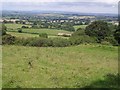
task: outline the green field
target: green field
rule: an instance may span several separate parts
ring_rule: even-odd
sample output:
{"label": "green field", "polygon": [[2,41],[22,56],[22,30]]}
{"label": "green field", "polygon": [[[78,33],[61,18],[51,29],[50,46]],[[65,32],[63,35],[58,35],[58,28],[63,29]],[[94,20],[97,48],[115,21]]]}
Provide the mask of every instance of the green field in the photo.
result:
{"label": "green field", "polygon": [[[30,28],[30,25],[18,24],[5,24],[8,29],[14,29],[21,28],[23,26],[29,26]],[[88,25],[75,25],[74,28],[76,29],[80,28],[84,28]]]}
{"label": "green field", "polygon": [[35,34],[22,33],[14,32],[7,32],[7,34],[9,34],[13,36],[25,38],[34,37],[39,37],[39,35]]}
{"label": "green field", "polygon": [[[47,33],[49,35],[57,35],[59,33],[73,33],[68,31],[63,30],[51,29],[41,29],[43,28],[39,29],[34,29],[30,28],[28,29],[22,29],[23,32],[30,33]],[[21,24],[5,24],[7,28],[7,31],[10,32],[17,32],[18,31],[17,28],[22,28],[20,27],[24,25]]]}
{"label": "green field", "polygon": [[[39,37],[39,35],[38,34],[34,34],[24,33],[12,32],[8,32],[6,33],[16,37],[26,38],[35,37]],[[48,38],[60,38],[69,39],[69,37],[57,36],[50,36],[52,35],[48,36]]]}
{"label": "green field", "polygon": [[[68,31],[63,30],[59,30],[49,29],[22,29],[23,33],[25,32],[26,33],[38,34],[41,33],[47,33],[48,35],[55,36],[59,33],[73,33]],[[19,30],[9,30],[7,31],[12,31],[17,32]]]}
{"label": "green field", "polygon": [[30,25],[18,24],[5,24],[5,26],[9,29],[14,29],[21,28],[23,26],[30,26]]}
{"label": "green field", "polygon": [[[106,76],[117,73],[118,66],[118,51],[117,47],[110,46],[94,45],[83,45],[68,47],[60,48],[46,47],[28,47],[9,45],[4,45],[3,48],[3,76],[3,87],[14,88],[12,87],[25,88],[72,88],[77,87],[75,88],[80,88],[93,85],[95,87],[114,87],[114,82],[113,80],[111,84],[106,81],[111,81],[107,79],[106,80]],[[28,63],[31,62],[31,64]]]}
{"label": "green field", "polygon": [[[5,24],[7,27],[7,34],[10,34],[17,37],[21,37],[25,38],[32,37],[39,37],[39,34],[42,33],[47,33],[49,38],[63,38],[67,39],[70,37],[57,36],[59,32],[60,33],[65,33],[70,34],[74,32],[65,31],[65,30],[50,29],[31,29],[33,28],[26,29],[22,29],[22,33],[18,33],[17,27],[18,28],[20,28],[24,25],[20,24]],[[29,26],[28,24],[27,26]]]}
{"label": "green field", "polygon": [[[2,87],[2,46],[0,44],[0,90]],[[0,38],[1,38],[1,37],[0,36]]]}
{"label": "green field", "polygon": [[82,28],[85,29],[87,25],[75,25],[74,27],[76,31],[78,28]]}
{"label": "green field", "polygon": [[[38,37],[40,33],[47,33],[48,35],[48,37],[52,38],[59,37],[59,36],[56,35],[59,33],[65,33],[70,34],[74,32],[64,31],[66,30],[49,29],[30,29],[32,28],[26,29],[22,29],[22,33],[18,33],[17,27],[18,28],[19,28],[23,25],[19,24],[6,24],[6,25],[8,29],[7,28],[7,33],[13,35],[13,36],[22,37],[26,37],[24,38],[29,37]],[[68,38],[66,37],[61,37],[62,38]]]}

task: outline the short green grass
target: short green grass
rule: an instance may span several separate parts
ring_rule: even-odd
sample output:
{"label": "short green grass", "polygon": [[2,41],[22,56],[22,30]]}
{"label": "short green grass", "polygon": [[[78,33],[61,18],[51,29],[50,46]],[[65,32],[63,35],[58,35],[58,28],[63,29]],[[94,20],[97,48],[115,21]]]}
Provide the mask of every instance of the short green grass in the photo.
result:
{"label": "short green grass", "polygon": [[39,35],[35,34],[24,33],[12,32],[7,32],[7,34],[9,34],[13,36],[25,38],[34,37],[39,37]]}
{"label": "short green grass", "polygon": [[[51,35],[54,36],[55,36],[59,33],[73,33],[68,31],[63,30],[53,29],[41,29],[43,28],[39,29],[34,29],[30,28],[28,29],[22,29],[23,32],[30,33],[46,33],[51,36]],[[24,24],[5,24],[7,28],[7,31],[10,32],[18,32],[17,28],[21,28]],[[26,25],[24,26],[28,26],[30,25]]]}
{"label": "short green grass", "polygon": [[2,46],[0,44],[0,90],[2,87]]}
{"label": "short green grass", "polygon": [[[8,32],[6,33],[16,37],[25,38],[38,37],[39,37],[39,34],[35,34],[25,33],[13,32]],[[53,36],[49,35],[51,36],[48,35],[48,38],[58,38],[69,39],[69,37],[57,36]]]}
{"label": "short green grass", "polygon": [[[87,86],[95,82],[100,80],[104,80],[104,76],[108,74],[112,74],[117,73],[118,66],[118,51],[117,47],[110,46],[94,45],[83,45],[67,47],[62,48],[44,47],[30,47],[18,46],[7,45],[3,46],[3,74],[3,87],[6,88],[16,88],[14,87],[23,88],[82,88]],[[105,84],[101,82],[101,85],[105,86]],[[30,66],[29,62],[31,62],[32,66]]]}
{"label": "short green grass", "polygon": [[87,25],[75,25],[74,27],[76,31],[78,28],[82,28],[85,29]]}
{"label": "short green grass", "polygon": [[9,29],[14,29],[21,28],[23,26],[28,26],[29,28],[30,25],[18,24],[11,23],[13,24],[9,23],[11,24],[5,24],[5,26]]}
{"label": "short green grass", "polygon": [[[33,28],[26,29],[22,29],[22,33],[18,33],[17,27],[18,28],[20,28],[24,25],[22,24],[5,24],[7,27],[7,33],[17,37],[21,37],[25,38],[32,37],[38,37],[40,33],[47,33],[49,38],[63,38],[68,39],[69,37],[56,36],[59,34],[57,33],[65,33],[70,34],[74,32],[70,32],[65,30],[49,29],[31,29]],[[28,26],[30,25],[25,25]]]}
{"label": "short green grass", "polygon": [[[22,29],[23,34],[24,32],[27,33],[33,33],[37,34],[42,33],[46,33],[51,36],[55,36],[59,33],[73,33],[68,31],[63,30],[49,29],[33,29],[29,28],[31,29]],[[12,31],[17,32],[19,30],[9,30],[7,31]]]}

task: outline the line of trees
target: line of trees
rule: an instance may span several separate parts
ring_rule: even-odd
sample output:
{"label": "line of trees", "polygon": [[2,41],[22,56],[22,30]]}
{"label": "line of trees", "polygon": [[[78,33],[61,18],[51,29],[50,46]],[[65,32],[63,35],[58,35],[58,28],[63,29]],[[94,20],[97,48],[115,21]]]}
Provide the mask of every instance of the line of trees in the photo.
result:
{"label": "line of trees", "polygon": [[73,45],[78,45],[84,43],[97,43],[106,44],[119,45],[120,43],[120,24],[116,29],[116,30],[112,31],[107,22],[101,21],[96,21],[87,26],[85,30],[80,28],[72,34],[72,36],[68,39],[57,38],[53,39],[48,38],[48,35],[44,33],[39,35],[41,37],[35,38],[31,38],[23,39],[25,38],[20,39],[22,38],[17,38],[13,36],[9,35],[6,35],[6,33],[7,27],[3,24],[2,26],[3,44],[12,44],[28,46],[48,46],[59,47],[63,47]]}
{"label": "line of trees", "polygon": [[120,44],[119,42],[120,38],[120,34],[119,31],[120,33],[120,28],[115,28],[117,27],[111,24],[106,23],[108,22],[102,21],[96,21],[94,22],[93,22],[84,29],[79,28],[79,29],[72,34],[72,37],[69,38],[73,41],[71,42],[74,42],[76,44],[81,44],[81,42],[88,43],[92,42],[93,43],[98,43],[108,45],[116,45]]}
{"label": "line of trees", "polygon": [[44,22],[37,21],[33,23],[32,28],[38,28],[36,29],[40,28],[44,28],[53,29],[64,30],[71,31],[75,31],[74,26],[73,28],[73,23],[67,22],[63,23],[53,22],[52,23]]}

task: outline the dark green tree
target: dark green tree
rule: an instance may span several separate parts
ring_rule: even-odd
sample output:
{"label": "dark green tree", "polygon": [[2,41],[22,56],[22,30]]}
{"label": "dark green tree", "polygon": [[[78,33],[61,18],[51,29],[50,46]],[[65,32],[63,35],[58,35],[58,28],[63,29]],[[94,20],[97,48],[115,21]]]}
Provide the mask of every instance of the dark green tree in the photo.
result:
{"label": "dark green tree", "polygon": [[114,37],[118,42],[119,45],[120,43],[120,23],[119,21],[119,26],[118,27],[114,33]]}
{"label": "dark green tree", "polygon": [[18,32],[21,33],[22,33],[22,29],[20,28],[18,28]]}
{"label": "dark green tree", "polygon": [[85,32],[86,34],[90,36],[95,37],[97,38],[100,43],[102,40],[103,39],[111,34],[111,31],[108,26],[107,22],[101,21],[96,21],[92,22],[89,26],[86,27]]}
{"label": "dark green tree", "polygon": [[84,29],[80,28],[79,28],[71,35],[74,36],[78,36],[85,35],[85,33]]}
{"label": "dark green tree", "polygon": [[2,35],[6,35],[6,32],[7,28],[3,23],[0,28],[1,32],[0,33]]}
{"label": "dark green tree", "polygon": [[71,31],[75,31],[74,27],[72,26],[66,25],[62,25],[61,28],[63,30]]}

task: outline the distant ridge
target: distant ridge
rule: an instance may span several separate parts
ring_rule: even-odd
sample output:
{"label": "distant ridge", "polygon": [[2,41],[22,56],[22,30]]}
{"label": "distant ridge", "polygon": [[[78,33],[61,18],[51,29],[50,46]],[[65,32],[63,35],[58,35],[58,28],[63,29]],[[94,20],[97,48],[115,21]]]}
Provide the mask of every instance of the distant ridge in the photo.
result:
{"label": "distant ridge", "polygon": [[20,11],[8,10],[4,10],[1,12],[6,13],[4,12],[9,12],[18,14],[22,14],[22,12],[25,13],[38,14],[47,14],[51,13],[56,14],[65,14],[78,15],[85,15],[98,16],[118,16],[118,14],[106,13],[88,13],[78,12],[74,12],[60,11]]}

